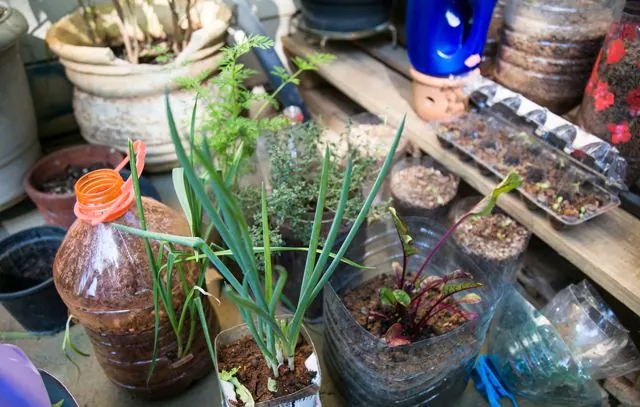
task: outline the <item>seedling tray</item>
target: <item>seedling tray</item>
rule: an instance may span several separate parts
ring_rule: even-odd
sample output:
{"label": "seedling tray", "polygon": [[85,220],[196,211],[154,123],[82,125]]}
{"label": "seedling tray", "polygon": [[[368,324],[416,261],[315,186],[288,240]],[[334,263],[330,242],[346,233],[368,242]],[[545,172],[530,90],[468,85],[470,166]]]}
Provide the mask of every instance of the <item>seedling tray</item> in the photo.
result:
{"label": "seedling tray", "polygon": [[597,183],[595,176],[565,154],[548,144],[538,137],[513,125],[503,118],[486,112],[469,112],[458,118],[440,125],[437,134],[439,140],[444,148],[453,149],[463,161],[472,161],[484,175],[502,178],[510,171],[514,170],[520,174],[525,181],[518,191],[529,208],[544,210],[553,226],[558,228],[578,225],[620,206],[620,198]]}

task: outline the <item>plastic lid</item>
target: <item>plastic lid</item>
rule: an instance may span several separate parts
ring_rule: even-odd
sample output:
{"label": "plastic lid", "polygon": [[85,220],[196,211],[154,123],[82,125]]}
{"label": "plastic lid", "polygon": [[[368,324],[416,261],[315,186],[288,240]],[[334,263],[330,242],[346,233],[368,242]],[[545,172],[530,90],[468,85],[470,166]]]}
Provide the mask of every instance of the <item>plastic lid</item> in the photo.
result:
{"label": "plastic lid", "polygon": [[[135,198],[131,175],[125,183],[119,173],[130,160],[129,153],[115,169],[101,169],[89,172],[80,178],[75,185],[74,190],[77,200],[73,210],[77,218],[92,225],[111,221],[123,215],[132,205]],[[136,157],[136,166],[139,178],[143,170],[146,153],[146,145],[141,141],[135,141],[133,146]]]}

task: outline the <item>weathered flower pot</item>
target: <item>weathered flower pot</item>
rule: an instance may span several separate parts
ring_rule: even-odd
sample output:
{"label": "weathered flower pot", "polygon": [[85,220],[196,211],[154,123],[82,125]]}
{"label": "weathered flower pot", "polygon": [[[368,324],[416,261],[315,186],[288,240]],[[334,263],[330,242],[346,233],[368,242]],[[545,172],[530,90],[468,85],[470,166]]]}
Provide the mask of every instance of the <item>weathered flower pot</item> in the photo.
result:
{"label": "weathered flower pot", "polygon": [[47,224],[56,225],[68,229],[76,218],[73,210],[76,198],[73,192],[59,193],[43,192],[40,188],[46,182],[59,175],[65,173],[68,166],[74,166],[88,168],[97,164],[108,164],[112,168],[117,166],[124,156],[111,147],[98,145],[79,145],[57,151],[44,157],[35,164],[26,174],[23,181],[24,189],[37,207]]}
{"label": "weathered flower pot", "polygon": [[0,7],[0,80],[2,84],[0,92],[0,177],[3,181],[2,195],[0,197],[0,211],[20,201],[24,195],[24,190],[21,181],[26,171],[38,158],[40,154],[40,147],[37,137],[36,120],[31,96],[26,76],[18,50],[18,39],[28,30],[28,24],[24,17],[16,9]]}
{"label": "weathered flower pot", "polygon": [[[303,325],[301,335],[305,342],[311,345],[312,351],[311,355],[307,357],[304,363],[307,369],[312,372],[317,372],[311,384],[291,394],[267,401],[255,403],[255,407],[316,407],[321,406],[320,395],[321,376],[320,365],[317,353],[308,332]],[[216,336],[215,343],[216,356],[220,354],[220,350],[223,346],[235,343],[245,338],[250,335],[249,331],[245,323],[225,330],[221,332]],[[222,407],[231,407],[235,405],[236,398],[234,386],[230,383],[220,379],[220,372],[216,372],[218,381],[223,395]]]}
{"label": "weathered flower pot", "polygon": [[[219,49],[223,46],[231,12],[226,6],[212,1],[203,1],[192,8],[192,16],[202,23],[202,28],[194,31],[190,43],[168,64],[134,64],[117,57],[104,39],[98,39],[98,46],[93,45],[88,36],[81,12],[77,11],[64,17],[51,27],[47,33],[46,40],[50,49],[59,56],[68,77],[74,86],[74,112],[83,137],[92,144],[108,144],[126,153],[128,139],[142,140],[148,146],[147,169],[154,171],[165,170],[174,166],[177,162],[166,117],[165,91],[169,91],[172,110],[181,135],[188,135],[189,123],[195,98],[195,93],[183,89],[177,81],[178,78],[195,78],[210,70],[214,70],[220,58]],[[103,16],[110,15],[115,18],[112,4],[104,4],[95,7],[109,43],[122,43],[113,18],[108,23]],[[154,2],[153,6],[161,32],[172,34],[172,24],[167,2]],[[141,6],[136,5],[136,12],[142,14]]]}
{"label": "weathered flower pot", "polygon": [[414,109],[419,116],[424,120],[440,120],[460,115],[467,109],[468,103],[468,97],[465,96],[462,91],[464,85],[461,79],[440,78],[427,75],[419,72],[412,67],[410,71],[413,81],[413,99]]}
{"label": "weathered flower pot", "polygon": [[[364,255],[354,256],[347,251],[346,257],[360,264],[376,268],[372,270],[358,271],[348,267],[341,267],[346,270],[337,286],[333,280],[324,290],[324,357],[337,388],[351,406],[396,406],[405,407],[428,406],[452,406],[465,389],[472,368],[484,341],[488,326],[502,295],[503,285],[498,279],[492,279],[487,271],[479,268],[449,241],[442,246],[426,271],[426,275],[440,275],[459,269],[469,272],[487,286],[477,291],[483,301],[473,306],[478,316],[447,333],[403,346],[389,347],[384,340],[372,334],[360,325],[343,303],[341,297],[346,292],[383,273],[390,273],[394,261],[402,262],[403,254],[397,233],[391,221],[370,225],[365,242]],[[409,259],[409,270],[416,269],[424,260],[429,251],[444,233],[444,229],[426,218],[410,217],[406,219],[419,253]]]}

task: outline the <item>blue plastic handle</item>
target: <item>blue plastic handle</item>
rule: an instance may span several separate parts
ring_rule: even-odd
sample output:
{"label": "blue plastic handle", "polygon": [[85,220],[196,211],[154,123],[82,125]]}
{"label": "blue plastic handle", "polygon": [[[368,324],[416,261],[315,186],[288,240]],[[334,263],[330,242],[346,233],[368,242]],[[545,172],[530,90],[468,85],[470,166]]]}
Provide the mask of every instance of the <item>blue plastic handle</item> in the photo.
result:
{"label": "blue plastic handle", "polygon": [[407,49],[411,63],[415,69],[424,74],[439,77],[446,77],[450,75],[460,75],[475,69],[477,64],[468,67],[465,63],[470,56],[482,54],[496,0],[408,0],[407,11]]}

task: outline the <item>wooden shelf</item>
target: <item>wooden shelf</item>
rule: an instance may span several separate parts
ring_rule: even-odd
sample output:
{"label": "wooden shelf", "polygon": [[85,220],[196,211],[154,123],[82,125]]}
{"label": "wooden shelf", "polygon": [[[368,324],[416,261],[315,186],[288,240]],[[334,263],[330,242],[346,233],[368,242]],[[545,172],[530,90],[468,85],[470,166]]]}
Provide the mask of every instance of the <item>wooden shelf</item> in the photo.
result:
{"label": "wooden shelf", "polygon": [[[303,56],[312,52],[330,52],[337,56],[335,61],[320,68],[319,74],[332,85],[368,111],[385,118],[393,125],[398,125],[406,113],[407,117],[405,132],[413,143],[454,172],[481,193],[486,194],[496,185],[494,180],[484,176],[473,166],[459,160],[456,155],[442,148],[437,140],[433,127],[419,118],[413,111],[411,81],[406,77],[407,56],[402,48],[373,46],[369,43],[360,43],[360,48],[346,43],[335,44],[331,43],[323,50],[300,35],[283,38],[283,44],[290,54]],[[498,205],[527,228],[638,315],[640,315],[640,221],[621,209],[617,209],[573,229],[555,230],[544,216],[530,211],[516,194],[500,198]],[[394,60],[393,67],[380,61]]]}

